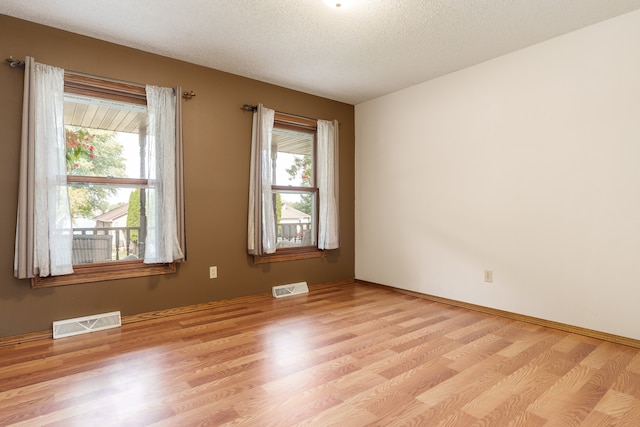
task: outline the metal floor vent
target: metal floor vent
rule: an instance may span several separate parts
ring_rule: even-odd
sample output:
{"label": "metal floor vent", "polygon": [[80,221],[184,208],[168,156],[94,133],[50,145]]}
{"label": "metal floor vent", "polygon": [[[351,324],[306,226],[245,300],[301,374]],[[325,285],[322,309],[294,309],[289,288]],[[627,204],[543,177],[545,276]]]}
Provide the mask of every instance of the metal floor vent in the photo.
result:
{"label": "metal floor vent", "polygon": [[306,282],[299,282],[285,285],[275,286],[272,287],[272,291],[273,297],[278,298],[294,295],[301,294],[309,292],[308,287]]}
{"label": "metal floor vent", "polygon": [[54,339],[72,336],[102,330],[119,327],[121,326],[121,316],[119,311],[94,315],[58,321],[53,321],[53,337]]}

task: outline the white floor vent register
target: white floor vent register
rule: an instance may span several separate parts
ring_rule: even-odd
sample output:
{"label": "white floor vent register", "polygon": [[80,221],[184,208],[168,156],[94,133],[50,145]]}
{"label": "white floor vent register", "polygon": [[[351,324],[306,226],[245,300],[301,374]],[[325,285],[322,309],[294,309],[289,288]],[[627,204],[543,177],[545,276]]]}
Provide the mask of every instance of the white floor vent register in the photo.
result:
{"label": "white floor vent register", "polygon": [[272,287],[272,293],[274,298],[279,298],[294,295],[307,293],[309,292],[308,287],[306,282],[299,282],[285,285],[275,286]]}
{"label": "white floor vent register", "polygon": [[119,327],[121,326],[121,316],[119,311],[94,315],[58,321],[53,321],[53,337],[54,339],[72,336],[92,332]]}

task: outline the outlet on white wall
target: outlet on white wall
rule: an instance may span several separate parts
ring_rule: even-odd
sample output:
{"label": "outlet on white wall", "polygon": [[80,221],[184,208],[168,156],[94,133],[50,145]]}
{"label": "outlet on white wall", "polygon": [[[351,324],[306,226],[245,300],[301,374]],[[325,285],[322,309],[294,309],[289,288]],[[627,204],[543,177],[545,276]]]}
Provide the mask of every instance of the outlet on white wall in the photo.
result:
{"label": "outlet on white wall", "polygon": [[491,270],[485,270],[484,273],[484,281],[488,283],[492,283],[493,281],[493,271]]}

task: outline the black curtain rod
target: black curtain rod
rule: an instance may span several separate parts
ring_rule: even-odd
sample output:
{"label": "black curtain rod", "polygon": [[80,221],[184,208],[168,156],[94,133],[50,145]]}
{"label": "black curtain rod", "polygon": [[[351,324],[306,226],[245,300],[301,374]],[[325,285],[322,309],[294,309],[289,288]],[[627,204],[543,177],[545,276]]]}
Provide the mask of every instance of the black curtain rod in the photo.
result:
{"label": "black curtain rod", "polygon": [[[113,82],[126,84],[139,87],[145,87],[145,85],[143,84],[120,80],[112,79],[100,76],[77,72],[64,69],[65,73],[68,73],[74,75],[94,78],[98,78],[102,80],[112,81]],[[14,56],[10,56],[4,60],[10,67],[15,68],[24,68],[25,65],[25,61],[19,60],[12,57]],[[195,92],[193,91],[185,91],[181,94],[182,98],[187,101],[191,99],[196,96]]]}
{"label": "black curtain rod", "polygon": [[[108,78],[106,77],[89,74],[74,71],[66,69],[64,69],[64,72],[73,75],[93,78],[97,78],[102,80],[125,84],[133,86],[142,87],[146,86],[143,84],[121,80]],[[5,61],[10,67],[15,68],[23,68],[25,65],[25,61],[19,60],[12,57],[14,56],[9,56],[9,58],[6,58]],[[195,94],[191,95],[195,97]]]}
{"label": "black curtain rod", "polygon": [[[295,117],[308,120],[316,121],[319,119],[310,117],[298,115],[277,111],[276,112],[278,113],[293,117]],[[242,104],[244,105],[240,108],[244,111],[253,112],[257,111],[257,105],[247,104]]]}

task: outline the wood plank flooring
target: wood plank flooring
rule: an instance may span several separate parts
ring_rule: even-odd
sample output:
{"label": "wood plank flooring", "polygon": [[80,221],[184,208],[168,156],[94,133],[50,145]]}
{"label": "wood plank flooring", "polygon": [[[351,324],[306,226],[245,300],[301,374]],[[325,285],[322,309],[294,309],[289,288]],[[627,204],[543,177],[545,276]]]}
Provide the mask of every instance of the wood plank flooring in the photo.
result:
{"label": "wood plank flooring", "polygon": [[125,325],[121,328],[57,340],[46,339],[0,348],[0,426],[209,426],[230,425],[265,426],[545,426],[640,426],[640,349],[633,348],[429,301],[375,286],[349,284],[339,286],[311,287],[310,294],[278,299],[263,295],[212,303],[205,309]]}

